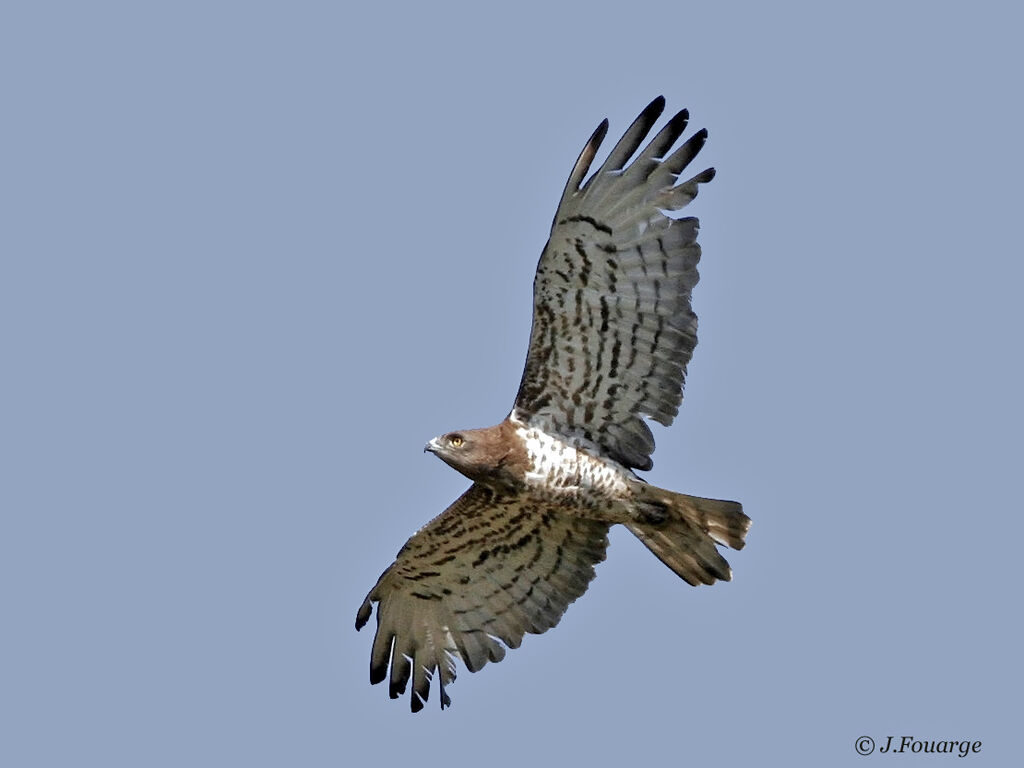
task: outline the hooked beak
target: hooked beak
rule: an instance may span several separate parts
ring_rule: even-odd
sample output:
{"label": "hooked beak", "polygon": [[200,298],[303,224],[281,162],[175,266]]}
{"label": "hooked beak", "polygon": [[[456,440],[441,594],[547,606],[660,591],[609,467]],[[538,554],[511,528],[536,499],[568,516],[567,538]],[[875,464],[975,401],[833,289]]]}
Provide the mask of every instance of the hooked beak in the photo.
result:
{"label": "hooked beak", "polygon": [[436,454],[440,447],[437,441],[437,438],[434,438],[427,443],[424,447],[424,452],[427,452]]}

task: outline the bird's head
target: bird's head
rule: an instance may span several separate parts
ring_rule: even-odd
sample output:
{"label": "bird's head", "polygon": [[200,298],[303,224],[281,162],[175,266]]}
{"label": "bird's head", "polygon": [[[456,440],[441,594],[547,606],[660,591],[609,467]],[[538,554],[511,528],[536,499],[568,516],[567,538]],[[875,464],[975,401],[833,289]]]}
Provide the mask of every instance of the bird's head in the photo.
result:
{"label": "bird's head", "polygon": [[457,470],[472,478],[479,466],[486,458],[481,451],[481,446],[487,441],[474,434],[481,430],[467,430],[447,433],[432,439],[424,446],[424,451],[432,453]]}
{"label": "bird's head", "polygon": [[517,443],[509,441],[507,431],[502,424],[491,428],[455,431],[434,438],[426,444],[424,451],[432,453],[470,479],[491,487],[515,485],[518,468],[512,459],[516,454]]}

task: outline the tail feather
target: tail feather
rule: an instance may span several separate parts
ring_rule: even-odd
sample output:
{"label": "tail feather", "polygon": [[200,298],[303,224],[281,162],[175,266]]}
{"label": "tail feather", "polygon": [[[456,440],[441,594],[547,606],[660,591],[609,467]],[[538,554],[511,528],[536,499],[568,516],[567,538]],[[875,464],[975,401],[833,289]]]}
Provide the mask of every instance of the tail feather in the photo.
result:
{"label": "tail feather", "polygon": [[638,483],[634,490],[643,519],[626,525],[663,563],[691,585],[711,584],[718,580],[731,580],[732,573],[728,563],[717,550],[716,543],[739,550],[745,545],[744,539],[751,522],[737,502],[708,499],[675,493],[646,484]]}

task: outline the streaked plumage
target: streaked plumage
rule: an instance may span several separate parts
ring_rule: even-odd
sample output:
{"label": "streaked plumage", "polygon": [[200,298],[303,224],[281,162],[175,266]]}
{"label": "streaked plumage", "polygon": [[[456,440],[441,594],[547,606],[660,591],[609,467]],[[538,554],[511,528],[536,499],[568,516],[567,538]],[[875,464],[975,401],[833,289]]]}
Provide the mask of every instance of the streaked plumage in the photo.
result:
{"label": "streaked plumage", "polygon": [[541,633],[557,624],[568,605],[584,593],[606,551],[609,526],[623,523],[682,579],[693,585],[731,579],[731,571],[715,544],[741,548],[750,522],[738,504],[677,494],[645,483],[632,471],[651,469],[654,439],[644,417],[671,425],[681,402],[686,368],[696,343],[697,320],[691,306],[691,292],[698,279],[697,219],[666,216],[686,206],[715,174],[710,168],[677,185],[678,178],[706,141],[703,129],[671,151],[687,125],[687,112],[678,112],[630,162],[665,107],[660,96],[640,114],[596,173],[583,182],[608,127],[604,120],[583,150],[567,182],[535,277],[533,326],[525,370],[512,413],[497,427],[451,433],[432,440],[426,448],[475,482],[464,495],[410,539],[367,596],[357,614],[356,629],[367,623],[376,602],[378,626],[371,655],[371,683],[390,677],[390,696],[398,697],[412,680],[411,707],[416,712],[428,698],[431,677],[438,675],[442,708],[450,702],[445,686],[454,681],[456,656],[473,672],[519,645],[525,632]]}

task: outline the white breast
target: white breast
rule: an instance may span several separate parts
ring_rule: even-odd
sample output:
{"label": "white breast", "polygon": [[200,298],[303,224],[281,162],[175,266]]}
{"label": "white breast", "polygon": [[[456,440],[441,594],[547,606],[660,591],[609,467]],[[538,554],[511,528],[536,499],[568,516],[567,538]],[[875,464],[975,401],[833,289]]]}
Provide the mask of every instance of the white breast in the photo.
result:
{"label": "white breast", "polygon": [[547,491],[584,499],[591,497],[620,499],[628,495],[628,472],[614,464],[594,457],[576,445],[537,429],[524,426],[517,427],[517,433],[526,446],[530,468],[526,475],[526,485],[543,488]]}

